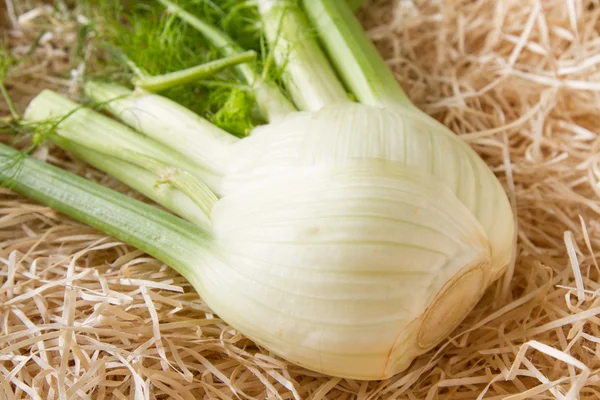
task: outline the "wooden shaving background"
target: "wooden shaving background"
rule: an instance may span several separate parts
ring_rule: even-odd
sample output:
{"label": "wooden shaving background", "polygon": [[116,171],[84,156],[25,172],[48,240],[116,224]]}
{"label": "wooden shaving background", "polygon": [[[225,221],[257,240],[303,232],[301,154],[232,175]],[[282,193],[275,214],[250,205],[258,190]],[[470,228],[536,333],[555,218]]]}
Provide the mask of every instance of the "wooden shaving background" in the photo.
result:
{"label": "wooden shaving background", "polygon": [[[597,263],[600,238],[600,4],[597,0],[401,0],[372,1],[361,14],[362,22],[414,103],[461,135],[478,151],[501,178],[513,202],[519,225],[515,266],[489,292],[451,338],[414,362],[409,370],[386,381],[366,382],[321,376],[286,363],[253,344],[213,315],[184,279],[164,265],[137,250],[4,189],[0,189],[0,399],[334,399],[600,399],[600,270]],[[8,76],[6,83],[20,111],[45,86],[75,95],[84,65],[69,62],[78,45],[78,17],[43,6],[26,8],[13,0],[7,0],[1,16],[9,23],[1,34],[14,57],[25,61]],[[35,156],[121,191],[132,191],[52,147],[38,150]],[[8,116],[7,106],[0,101],[0,116]]]}

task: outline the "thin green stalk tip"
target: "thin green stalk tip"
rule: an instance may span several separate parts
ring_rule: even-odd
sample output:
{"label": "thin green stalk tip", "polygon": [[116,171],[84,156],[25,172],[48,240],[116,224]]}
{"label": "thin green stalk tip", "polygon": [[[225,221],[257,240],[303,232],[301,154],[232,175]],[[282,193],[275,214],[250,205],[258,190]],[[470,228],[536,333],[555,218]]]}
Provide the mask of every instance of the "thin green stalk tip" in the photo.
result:
{"label": "thin green stalk tip", "polygon": [[213,61],[193,67],[157,76],[147,76],[134,78],[132,82],[135,86],[149,92],[159,92],[177,86],[182,85],[213,76],[217,73],[229,67],[255,60],[257,55],[255,51],[250,50],[237,54],[230,55],[218,60]]}
{"label": "thin green stalk tip", "polygon": [[0,92],[5,100],[7,104],[12,117],[15,120],[19,120],[21,117],[18,112],[11,97],[10,96],[7,89],[6,88],[3,81],[0,81]]}

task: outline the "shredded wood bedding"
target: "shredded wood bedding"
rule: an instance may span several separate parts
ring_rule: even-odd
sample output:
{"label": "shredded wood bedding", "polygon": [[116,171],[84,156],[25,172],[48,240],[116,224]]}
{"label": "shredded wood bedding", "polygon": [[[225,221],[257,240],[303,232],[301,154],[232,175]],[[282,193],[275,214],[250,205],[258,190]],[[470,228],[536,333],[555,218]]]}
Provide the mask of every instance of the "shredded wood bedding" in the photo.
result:
{"label": "shredded wood bedding", "polygon": [[[5,189],[0,189],[0,399],[331,399],[600,399],[600,270],[597,260],[600,242],[600,4],[596,0],[371,1],[361,13],[361,20],[412,101],[459,134],[477,150],[503,182],[516,211],[518,226],[515,262],[447,341],[415,361],[407,371],[385,381],[367,382],[322,376],[284,362],[244,337],[215,316],[180,275],[144,253]],[[6,0],[4,35],[9,52],[21,63],[7,75],[6,84],[20,112],[42,88],[49,87],[75,96],[85,64],[73,65],[70,60],[78,45],[78,17],[64,7],[53,13],[49,6]],[[128,188],[51,146],[35,150],[36,157],[141,199]],[[10,116],[7,105],[1,102],[0,117]]]}

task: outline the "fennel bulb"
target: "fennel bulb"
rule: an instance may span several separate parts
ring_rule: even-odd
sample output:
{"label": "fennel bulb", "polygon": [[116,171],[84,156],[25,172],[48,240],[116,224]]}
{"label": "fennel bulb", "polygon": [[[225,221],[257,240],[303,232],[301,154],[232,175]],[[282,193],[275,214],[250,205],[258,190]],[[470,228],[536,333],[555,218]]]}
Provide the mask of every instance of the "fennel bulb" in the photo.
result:
{"label": "fennel bulb", "polygon": [[[245,63],[239,69],[256,92],[257,103],[270,123],[257,127],[248,138],[238,139],[165,97],[116,85],[90,82],[86,86],[87,93],[133,130],[51,92],[44,92],[32,101],[24,117],[28,122],[69,115],[56,125],[53,140],[92,164],[112,174],[198,226],[193,228],[161,214],[146,225],[134,202],[114,206],[122,220],[98,223],[97,213],[107,214],[105,206],[87,207],[55,192],[30,189],[39,183],[23,178],[17,189],[134,244],[180,270],[210,307],[224,320],[261,345],[285,359],[315,371],[348,378],[383,379],[406,369],[415,357],[437,345],[465,318],[492,282],[504,272],[512,256],[514,226],[511,207],[500,183],[480,157],[463,141],[410,103],[344,4],[330,0],[304,1],[306,13],[285,1],[259,0],[258,5],[276,62],[285,66],[284,79],[294,105]],[[231,44],[231,40],[167,0],[159,0],[173,12],[220,43]],[[321,36],[335,69],[305,28],[309,25],[307,15]],[[159,178],[176,195],[165,196],[153,181]],[[360,102],[350,101],[336,71]],[[239,50],[234,45],[224,52],[230,56]],[[140,167],[147,175],[134,179]],[[191,79],[184,72],[175,79]]]}

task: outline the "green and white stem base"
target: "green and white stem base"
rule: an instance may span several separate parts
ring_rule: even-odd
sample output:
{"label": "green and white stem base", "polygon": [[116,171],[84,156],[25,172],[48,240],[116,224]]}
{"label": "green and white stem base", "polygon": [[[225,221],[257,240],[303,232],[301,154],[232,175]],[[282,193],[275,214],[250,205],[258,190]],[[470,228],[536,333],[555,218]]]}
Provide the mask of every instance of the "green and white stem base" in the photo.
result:
{"label": "green and white stem base", "polygon": [[195,278],[188,271],[192,261],[196,261],[205,248],[210,247],[210,235],[192,224],[163,211],[48,164],[39,161],[3,144],[0,144],[0,179],[6,187],[52,208],[128,243],[167,263],[188,278]]}

